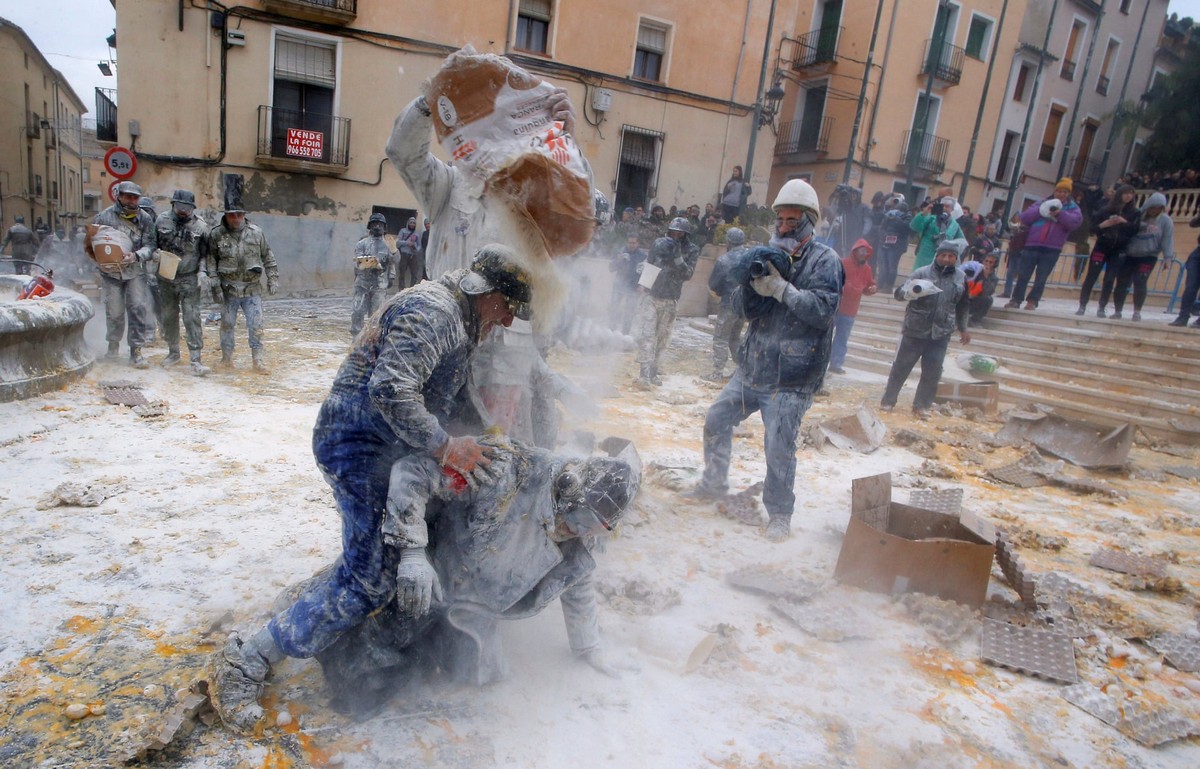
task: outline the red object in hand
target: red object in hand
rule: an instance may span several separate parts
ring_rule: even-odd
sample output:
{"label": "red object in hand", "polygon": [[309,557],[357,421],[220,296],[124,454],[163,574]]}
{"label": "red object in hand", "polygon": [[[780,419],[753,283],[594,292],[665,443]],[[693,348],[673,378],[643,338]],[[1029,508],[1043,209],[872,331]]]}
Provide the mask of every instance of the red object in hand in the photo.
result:
{"label": "red object in hand", "polygon": [[442,473],[450,479],[450,489],[456,493],[461,493],[468,488],[468,483],[466,477],[461,473],[453,468],[446,466],[442,466]]}
{"label": "red object in hand", "polygon": [[30,280],[18,296],[18,300],[44,297],[50,295],[55,288],[54,284],[47,275],[40,275]]}

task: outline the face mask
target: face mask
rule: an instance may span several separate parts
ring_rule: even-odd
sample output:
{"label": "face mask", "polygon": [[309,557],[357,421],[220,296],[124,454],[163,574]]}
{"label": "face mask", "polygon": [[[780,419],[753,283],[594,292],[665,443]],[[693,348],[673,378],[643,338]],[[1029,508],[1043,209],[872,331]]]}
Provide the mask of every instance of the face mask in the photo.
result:
{"label": "face mask", "polygon": [[382,236],[384,232],[384,227],[378,224],[374,224],[369,227],[370,234],[376,237]]}

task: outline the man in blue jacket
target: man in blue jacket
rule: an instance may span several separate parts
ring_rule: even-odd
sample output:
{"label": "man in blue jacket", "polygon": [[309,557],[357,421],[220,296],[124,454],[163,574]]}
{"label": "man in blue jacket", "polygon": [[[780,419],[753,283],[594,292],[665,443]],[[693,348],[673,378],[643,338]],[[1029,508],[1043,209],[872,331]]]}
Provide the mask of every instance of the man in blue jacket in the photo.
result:
{"label": "man in blue jacket", "polygon": [[747,255],[760,260],[750,266],[748,285],[737,285],[732,291],[750,325],[737,354],[738,368],[706,415],[704,434],[705,473],[692,496],[714,500],[727,492],[733,428],[755,412],[760,410],[765,429],[766,476],[762,501],[770,518],[764,535],[772,542],[784,541],[790,534],[790,521],[795,505],[796,440],[800,423],[823,381],[830,355],[833,326],[845,277],[837,252],[813,240],[813,227],[820,217],[819,200],[813,188],[802,180],[789,180],[781,189],[772,205],[777,215],[772,245],[787,270],[783,273],[771,262],[769,249],[756,249]]}

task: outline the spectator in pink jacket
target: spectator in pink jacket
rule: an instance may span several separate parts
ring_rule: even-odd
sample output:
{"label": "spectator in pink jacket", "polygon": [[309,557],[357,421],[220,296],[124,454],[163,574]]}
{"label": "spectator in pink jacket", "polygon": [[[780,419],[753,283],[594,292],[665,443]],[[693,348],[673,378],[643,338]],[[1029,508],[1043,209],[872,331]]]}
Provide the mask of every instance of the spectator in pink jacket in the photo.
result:
{"label": "spectator in pink jacket", "polygon": [[[1020,214],[1020,222],[1029,229],[1024,247],[1019,257],[1017,282],[1006,308],[1018,308],[1024,300],[1026,310],[1036,309],[1044,290],[1045,285],[1057,262],[1062,249],[1070,234],[1082,223],[1083,217],[1081,210],[1072,198],[1073,184],[1069,177],[1064,177],[1057,184],[1051,197],[1030,206]],[[1035,275],[1033,288],[1026,298],[1026,291],[1030,278]]]}

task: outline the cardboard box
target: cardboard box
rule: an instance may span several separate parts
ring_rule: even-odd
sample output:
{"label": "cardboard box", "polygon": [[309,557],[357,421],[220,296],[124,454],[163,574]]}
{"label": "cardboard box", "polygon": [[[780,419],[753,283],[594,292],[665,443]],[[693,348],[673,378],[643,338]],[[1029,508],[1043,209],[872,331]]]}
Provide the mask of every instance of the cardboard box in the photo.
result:
{"label": "cardboard box", "polygon": [[891,473],[853,480],[851,516],[834,574],[839,581],[873,591],[889,594],[919,592],[978,608],[985,601],[995,549],[995,539],[988,527],[968,518],[927,510],[891,501]]}
{"label": "cardboard box", "polygon": [[935,403],[954,402],[967,407],[980,408],[985,415],[995,416],[998,412],[1000,389],[999,382],[940,382],[934,398]]}

